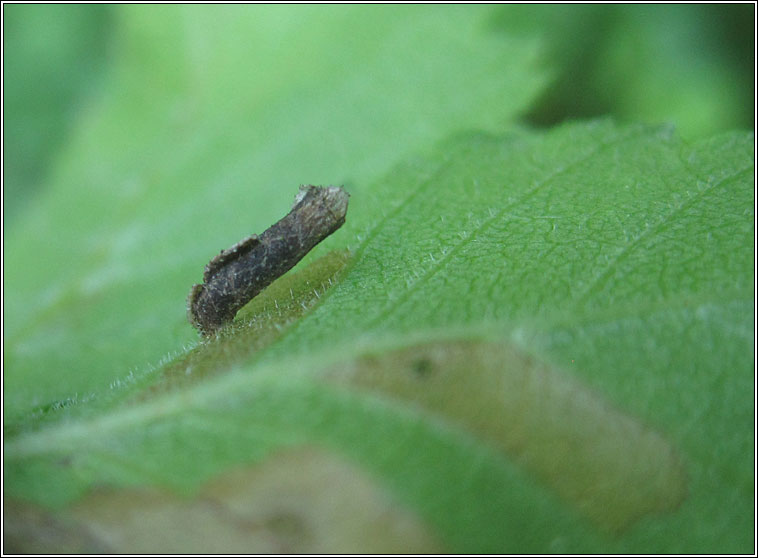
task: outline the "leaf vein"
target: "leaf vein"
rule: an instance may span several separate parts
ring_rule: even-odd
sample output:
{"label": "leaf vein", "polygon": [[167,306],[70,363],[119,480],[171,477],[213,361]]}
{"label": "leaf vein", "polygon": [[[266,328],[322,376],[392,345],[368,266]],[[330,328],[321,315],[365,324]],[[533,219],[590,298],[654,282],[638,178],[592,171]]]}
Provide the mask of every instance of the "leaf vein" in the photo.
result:
{"label": "leaf vein", "polygon": [[446,251],[441,259],[432,261],[431,266],[421,275],[414,280],[402,294],[386,303],[368,323],[368,328],[374,327],[389,316],[398,308],[420,287],[426,283],[449,263],[454,256],[467,245],[473,242],[479,235],[487,230],[494,222],[499,221],[506,212],[524,203],[557,178],[594,157],[599,153],[642,133],[643,128],[636,128],[631,132],[616,138],[609,142],[601,144],[590,152],[570,162],[566,165],[559,167],[519,198],[501,208],[480,224],[474,227],[472,233],[465,236],[449,250]]}
{"label": "leaf vein", "polygon": [[643,231],[620,249],[596,276],[578,296],[576,307],[586,306],[592,292],[601,287],[608,281],[619,263],[629,257],[641,244],[645,240],[655,233],[659,232],[672,223],[674,218],[701,198],[727,181],[737,177],[747,171],[751,170],[753,166],[747,166],[701,189],[674,208],[668,213],[662,216],[658,222],[651,226],[646,227]]}

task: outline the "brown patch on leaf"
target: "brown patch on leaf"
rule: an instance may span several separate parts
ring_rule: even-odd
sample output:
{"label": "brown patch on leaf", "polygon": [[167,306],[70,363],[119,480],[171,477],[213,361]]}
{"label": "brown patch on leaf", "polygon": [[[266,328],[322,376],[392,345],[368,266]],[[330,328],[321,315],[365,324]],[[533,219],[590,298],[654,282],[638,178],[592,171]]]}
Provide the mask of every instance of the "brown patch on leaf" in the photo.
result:
{"label": "brown patch on leaf", "polygon": [[376,391],[408,402],[460,426],[503,451],[606,531],[618,533],[645,515],[675,510],[686,496],[686,479],[683,466],[675,450],[665,438],[623,412],[569,374],[537,360],[510,345],[470,340],[453,340],[426,344],[364,357],[334,367],[325,372],[327,381],[357,389]]}
{"label": "brown patch on leaf", "polygon": [[66,554],[105,553],[109,551],[108,547],[91,535],[84,526],[70,520],[58,519],[50,512],[35,505],[5,499],[3,506],[3,549],[5,554]]}
{"label": "brown patch on leaf", "polygon": [[[393,501],[381,486],[359,468],[335,455],[316,448],[302,447],[276,454],[258,466],[240,468],[223,474],[206,484],[197,495],[183,498],[160,489],[99,489],[73,506],[66,514],[69,530],[58,529],[38,545],[30,539],[26,547],[49,552],[57,551],[56,543],[70,539],[77,529],[88,532],[90,537],[76,549],[81,552],[107,550],[116,553],[219,553],[223,554],[292,553],[438,553],[444,550],[427,528],[416,516]],[[29,530],[33,537],[43,533],[43,527]]]}

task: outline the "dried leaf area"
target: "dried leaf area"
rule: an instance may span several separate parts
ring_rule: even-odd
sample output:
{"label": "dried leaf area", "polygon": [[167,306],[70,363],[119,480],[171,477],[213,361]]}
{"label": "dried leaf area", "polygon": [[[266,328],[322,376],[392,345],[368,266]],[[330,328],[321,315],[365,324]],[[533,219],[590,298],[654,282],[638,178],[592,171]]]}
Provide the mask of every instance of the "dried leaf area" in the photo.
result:
{"label": "dried leaf area", "polygon": [[640,421],[622,412],[567,373],[545,364],[507,344],[475,341],[449,340],[361,358],[326,372],[328,381],[362,390],[374,391],[419,407],[465,429],[474,436],[498,447],[506,456],[533,473],[567,502],[606,531],[619,532],[647,514],[674,511],[687,494],[685,473],[680,458],[665,437],[644,426]]}
{"label": "dried leaf area", "polygon": [[96,490],[59,517],[30,507],[12,504],[5,514],[6,543],[8,551],[52,553],[65,549],[71,552],[142,553],[243,554],[304,553],[438,553],[444,548],[421,520],[387,496],[381,486],[346,460],[315,447],[299,447],[277,453],[259,465],[235,468],[211,480],[195,495],[182,498],[167,491],[153,488]]}

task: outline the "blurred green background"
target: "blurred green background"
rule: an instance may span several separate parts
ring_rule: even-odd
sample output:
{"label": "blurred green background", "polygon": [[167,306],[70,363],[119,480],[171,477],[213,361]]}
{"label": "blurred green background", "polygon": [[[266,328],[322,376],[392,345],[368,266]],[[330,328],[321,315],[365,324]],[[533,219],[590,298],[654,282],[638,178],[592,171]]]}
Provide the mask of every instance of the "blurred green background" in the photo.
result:
{"label": "blurred green background", "polygon": [[56,5],[14,5],[3,7],[4,17],[4,167],[3,171],[5,212],[4,219],[12,218],[24,204],[28,203],[44,182],[56,151],[65,141],[83,105],[97,96],[98,86],[108,65],[114,24],[114,6]]}
{"label": "blurred green background", "polygon": [[[492,30],[541,41],[541,62],[552,77],[536,104],[522,116],[525,122],[546,127],[570,119],[610,115],[621,121],[672,122],[683,136],[691,139],[734,128],[753,128],[754,72],[753,5],[706,5],[608,6],[501,6],[491,19]],[[58,149],[65,144],[81,113],[97,100],[123,36],[118,5],[21,5],[4,5],[4,227],[8,226],[44,185]],[[269,44],[273,61],[277,53],[275,44]]]}

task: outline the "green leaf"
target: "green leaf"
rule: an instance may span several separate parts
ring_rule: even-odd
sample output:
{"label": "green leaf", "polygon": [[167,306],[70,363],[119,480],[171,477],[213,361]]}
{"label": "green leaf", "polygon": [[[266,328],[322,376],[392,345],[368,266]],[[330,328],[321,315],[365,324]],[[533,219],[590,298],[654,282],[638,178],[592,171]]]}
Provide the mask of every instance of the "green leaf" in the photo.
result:
{"label": "green leaf", "polygon": [[[282,459],[315,445],[337,462],[364,470],[412,523],[421,548],[471,552],[743,552],[752,545],[753,477],[753,263],[754,211],[752,133],[735,132],[688,144],[667,129],[599,122],[566,125],[549,132],[515,131],[506,135],[468,134],[446,141],[427,157],[408,160],[371,186],[354,190],[344,236],[355,239],[355,249],[345,269],[339,256],[313,261],[289,285],[335,277],[311,309],[285,309],[283,319],[270,307],[312,292],[266,291],[233,329],[125,385],[66,411],[48,411],[48,425],[5,442],[6,489],[11,497],[59,509],[54,519],[88,525],[108,539],[135,540],[134,525],[104,520],[97,509],[128,506],[146,487],[168,491],[141,496],[169,525],[195,524],[209,492],[221,498],[221,510],[253,525],[273,512],[254,503],[241,509],[222,494],[230,467],[247,465],[240,479],[264,477]],[[296,500],[282,506],[303,532],[320,532],[317,512],[302,511]],[[282,320],[290,324],[268,346],[233,342]],[[193,376],[204,353],[212,355],[203,366],[217,370]],[[259,493],[254,480],[241,480],[241,490]],[[349,540],[338,526],[329,531],[340,541]],[[111,486],[103,497],[91,491],[95,486]],[[178,493],[191,507],[171,503]],[[378,497],[367,488],[366,505]],[[305,467],[313,458],[297,457]]]}
{"label": "green leaf", "polygon": [[[4,248],[4,547],[22,552],[286,552],[739,553],[751,549],[754,512],[754,274],[754,137],[747,132],[707,133],[732,126],[743,106],[724,54],[704,61],[686,33],[662,42],[683,7],[661,11],[660,23],[645,11],[523,10],[484,7],[118,6],[108,26],[110,63],[100,88],[89,93],[61,150],[15,151],[50,168],[36,201],[8,227]],[[235,323],[216,337],[200,340],[184,316],[184,299],[211,257],[251,233],[259,233],[286,212],[299,183],[344,184],[352,195],[346,225],[241,311]],[[670,129],[594,121],[539,131],[514,127],[520,113],[551,108],[563,118],[586,97],[591,114],[610,113],[634,119],[673,119],[706,139],[686,142]],[[89,22],[63,53],[87,66],[89,58],[69,55],[104,30]],[[719,36],[700,16],[696,45]],[[558,86],[534,106],[550,75],[558,76]],[[40,9],[41,24],[55,30],[55,12]],[[723,65],[718,89],[700,87]],[[13,130],[30,133],[17,105]],[[666,59],[684,69],[672,86]],[[25,75],[25,62],[14,59],[16,75]],[[39,82],[57,85],[50,71]]]}
{"label": "green leaf", "polygon": [[[210,257],[246,235],[262,231],[285,213],[299,184],[345,184],[355,197],[408,153],[430,148],[437,140],[465,127],[499,130],[527,106],[546,79],[534,66],[538,45],[534,40],[508,38],[487,29],[492,10],[486,7],[294,7],[124,6],[116,12],[115,58],[99,102],[88,106],[59,160],[44,196],[8,233],[5,248],[7,298],[5,304],[5,420],[17,424],[34,409],[88,398],[132,371],[136,373],[198,339],[185,317],[184,300]],[[343,249],[351,238],[343,232],[331,240],[332,248]]]}

